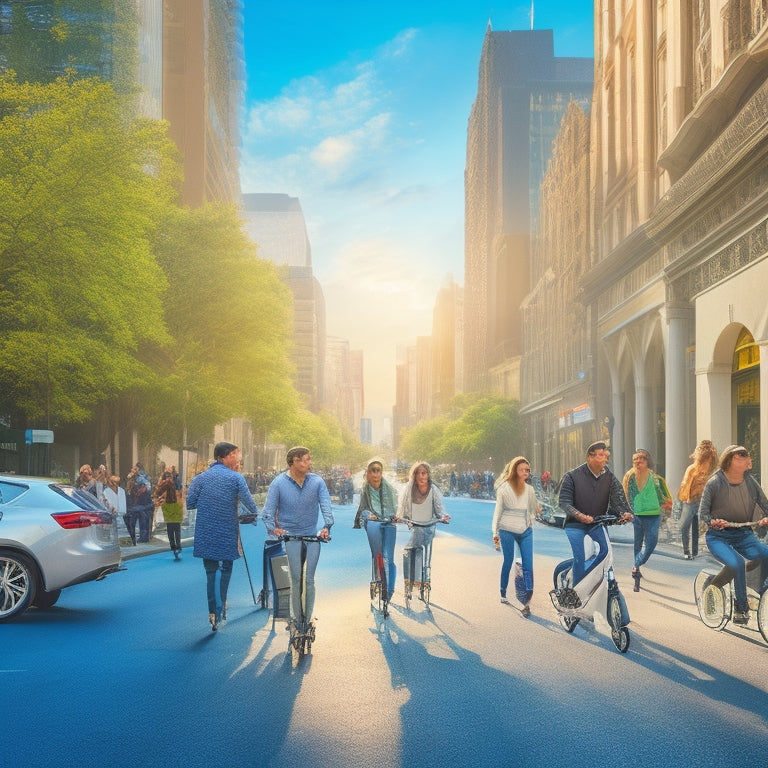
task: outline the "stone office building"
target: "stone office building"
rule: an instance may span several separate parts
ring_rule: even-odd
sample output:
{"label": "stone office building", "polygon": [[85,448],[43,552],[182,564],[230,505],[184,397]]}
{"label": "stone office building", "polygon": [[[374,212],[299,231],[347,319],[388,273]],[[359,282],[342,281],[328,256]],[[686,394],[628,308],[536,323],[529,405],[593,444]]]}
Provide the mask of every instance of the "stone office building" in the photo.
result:
{"label": "stone office building", "polygon": [[595,4],[595,88],[591,114],[591,265],[581,283],[594,338],[595,374],[591,396],[596,415],[611,420],[613,464],[619,472],[629,468],[635,447],[650,449],[672,487],[678,484],[698,439],[711,438],[719,450],[732,443],[744,444],[752,452],[755,475],[760,478],[760,460],[768,435],[768,410],[760,407],[768,391],[768,367],[760,365],[761,352],[768,344],[768,311],[763,289],[768,285],[768,22],[764,3],[747,0],[673,0],[663,3],[646,1],[630,4],[601,1]]}

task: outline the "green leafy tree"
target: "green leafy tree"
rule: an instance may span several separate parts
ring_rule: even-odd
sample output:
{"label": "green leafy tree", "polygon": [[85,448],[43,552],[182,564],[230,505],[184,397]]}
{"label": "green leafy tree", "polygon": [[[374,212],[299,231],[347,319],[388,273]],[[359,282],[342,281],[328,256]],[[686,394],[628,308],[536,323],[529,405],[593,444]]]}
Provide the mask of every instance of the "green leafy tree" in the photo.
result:
{"label": "green leafy tree", "polygon": [[292,297],[272,263],[256,257],[256,249],[245,234],[236,207],[226,204],[210,204],[197,209],[177,209],[170,215],[156,243],[156,254],[168,283],[164,298],[165,319],[172,340],[153,361],[159,378],[141,394],[142,428],[146,438],[178,448],[185,429],[190,442],[209,434],[214,426],[232,417],[247,417],[257,429],[271,431],[287,423],[300,405],[292,380],[292,369],[288,356],[291,344]]}
{"label": "green leafy tree", "polygon": [[420,423],[409,429],[403,434],[400,446],[400,454],[410,457],[411,461],[424,460],[430,462],[439,462],[444,461],[443,457],[442,444],[444,434],[452,420],[447,416],[440,416]]}
{"label": "green leafy tree", "polygon": [[486,466],[490,458],[494,471],[498,472],[509,459],[524,452],[526,448],[526,439],[519,415],[519,401],[493,396],[474,396],[460,395],[452,401],[449,414],[419,424],[404,433],[401,444],[401,454],[413,460],[422,459],[436,463],[463,463]]}
{"label": "green leafy tree", "polygon": [[18,84],[11,74],[0,76],[0,353],[0,412],[11,415],[16,426],[53,426],[87,420],[99,404],[152,379],[152,371],[140,354],[143,348],[168,342],[161,298],[168,284],[151,251],[150,237],[176,198],[180,171],[176,150],[161,123],[128,117],[111,86],[96,80],[59,79],[50,84]]}
{"label": "green leafy tree", "polygon": [[313,460],[313,466],[317,468],[329,467],[334,465],[357,466],[361,465],[368,451],[348,430],[344,429],[334,415],[326,411],[316,414],[302,408],[295,415],[286,426],[275,433],[274,438],[288,446],[303,445],[310,449]]}

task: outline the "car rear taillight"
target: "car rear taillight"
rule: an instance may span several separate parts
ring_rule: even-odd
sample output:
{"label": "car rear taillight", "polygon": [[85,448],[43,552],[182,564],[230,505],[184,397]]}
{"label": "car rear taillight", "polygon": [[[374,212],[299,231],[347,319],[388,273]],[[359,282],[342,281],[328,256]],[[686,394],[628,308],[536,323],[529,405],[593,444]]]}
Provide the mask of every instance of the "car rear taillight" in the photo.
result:
{"label": "car rear taillight", "polygon": [[85,528],[94,525],[100,525],[109,524],[112,520],[108,520],[106,515],[103,517],[96,513],[83,511],[60,513],[55,513],[51,515],[62,528],[71,529]]}

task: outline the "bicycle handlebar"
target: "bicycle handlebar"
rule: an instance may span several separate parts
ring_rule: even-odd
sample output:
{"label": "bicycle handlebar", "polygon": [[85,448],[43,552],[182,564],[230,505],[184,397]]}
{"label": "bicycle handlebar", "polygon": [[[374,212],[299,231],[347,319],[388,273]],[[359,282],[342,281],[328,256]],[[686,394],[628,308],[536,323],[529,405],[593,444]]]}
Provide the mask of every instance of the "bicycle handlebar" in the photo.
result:
{"label": "bicycle handlebar", "polygon": [[301,535],[284,534],[277,536],[278,540],[286,541],[293,540],[297,540],[309,542],[317,541],[323,543],[331,541],[330,536],[326,539],[316,535]]}

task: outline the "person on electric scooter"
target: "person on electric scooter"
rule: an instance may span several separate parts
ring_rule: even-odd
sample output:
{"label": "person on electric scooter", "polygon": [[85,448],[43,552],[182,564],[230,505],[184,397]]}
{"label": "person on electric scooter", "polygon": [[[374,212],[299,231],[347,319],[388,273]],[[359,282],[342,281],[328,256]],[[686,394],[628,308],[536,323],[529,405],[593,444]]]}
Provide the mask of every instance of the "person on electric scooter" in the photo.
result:
{"label": "person on electric scooter", "polygon": [[[277,475],[270,484],[263,510],[263,519],[269,537],[273,538],[288,534],[295,536],[317,536],[327,542],[334,519],[329,491],[322,477],[312,471],[312,461],[309,449],[303,446],[295,446],[288,451],[286,456],[287,470]],[[300,622],[303,611],[307,621],[314,622],[313,612],[315,601],[315,574],[320,554],[320,544],[318,540],[306,543],[306,560],[303,566],[301,561],[302,545],[301,540],[289,540],[285,546],[291,581],[291,619],[293,623]],[[303,570],[305,575],[306,592],[302,611],[301,583]],[[318,531],[320,515],[324,526]]]}
{"label": "person on electric scooter", "polygon": [[[606,557],[609,550],[604,527],[593,527],[594,518],[611,512],[625,521],[633,520],[633,515],[620,480],[606,466],[610,452],[605,442],[599,440],[588,447],[586,453],[586,462],[574,469],[566,472],[562,480],[559,496],[559,506],[566,513],[565,531],[573,552],[572,582],[574,586]],[[599,551],[586,568],[585,558],[584,539],[588,533],[599,546]]]}
{"label": "person on electric scooter", "polygon": [[[706,535],[706,543],[711,553],[718,561],[731,568],[734,573],[735,604],[733,621],[737,624],[746,624],[749,620],[749,608],[747,600],[746,560],[762,559],[761,582],[763,591],[768,583],[764,581],[768,564],[768,546],[760,541],[750,527],[734,527],[734,524],[757,522],[761,526],[768,526],[768,500],[760,485],[750,473],[752,462],[749,452],[742,446],[730,445],[720,455],[720,467],[705,484],[699,507],[700,519],[709,525]],[[761,515],[758,521],[754,520],[756,512]]]}

